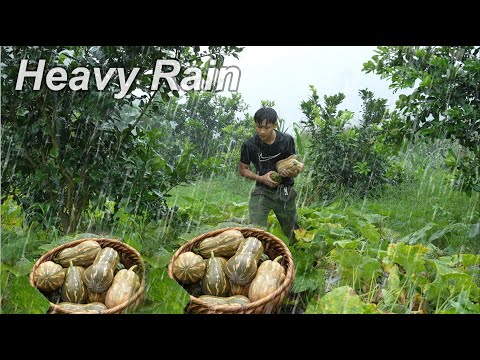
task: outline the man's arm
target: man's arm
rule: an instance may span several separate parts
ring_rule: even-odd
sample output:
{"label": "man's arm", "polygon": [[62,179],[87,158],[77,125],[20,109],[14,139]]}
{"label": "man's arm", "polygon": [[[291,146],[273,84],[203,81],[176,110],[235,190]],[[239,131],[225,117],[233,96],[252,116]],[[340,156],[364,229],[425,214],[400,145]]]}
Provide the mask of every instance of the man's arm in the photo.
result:
{"label": "man's arm", "polygon": [[249,169],[249,165],[248,165],[241,162],[239,164],[239,171],[240,175],[248,179],[254,180],[264,184],[273,188],[278,187],[279,183],[272,181],[270,177],[271,171],[261,176],[253,172]]}

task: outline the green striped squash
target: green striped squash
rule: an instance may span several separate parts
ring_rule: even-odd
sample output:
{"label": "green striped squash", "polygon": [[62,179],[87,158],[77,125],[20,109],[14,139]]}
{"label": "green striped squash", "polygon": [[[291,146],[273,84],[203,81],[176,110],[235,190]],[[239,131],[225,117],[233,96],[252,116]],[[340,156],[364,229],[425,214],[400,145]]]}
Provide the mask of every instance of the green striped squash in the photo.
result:
{"label": "green striped squash", "polygon": [[211,256],[207,261],[206,269],[205,274],[202,280],[202,289],[204,294],[208,295],[221,296],[225,296],[229,293],[230,289],[230,285],[227,277],[225,273],[225,269],[224,262],[219,258],[214,256],[213,250]]}
{"label": "green striped squash", "polygon": [[87,267],[91,265],[96,257],[101,248],[98,242],[93,240],[86,240],[77,245],[73,247],[64,249],[57,254],[53,260],[64,267],[68,267],[71,260],[74,266],[78,266]]}
{"label": "green striped squash", "polygon": [[189,251],[181,254],[177,258],[173,264],[173,273],[176,279],[181,282],[185,284],[190,284],[199,282],[204,276],[206,267],[206,263],[202,256],[201,256]]}
{"label": "green striped squash", "polygon": [[195,252],[199,254],[204,258],[208,258],[213,250],[215,256],[221,256],[230,257],[235,254],[239,246],[244,239],[243,234],[238,230],[231,229],[222,232],[219,235],[202,240],[198,247],[196,248]]}
{"label": "green striped squash", "polygon": [[263,253],[264,249],[263,245],[260,240],[254,237],[249,237],[244,240],[238,249],[235,255],[228,260],[225,272],[231,282],[240,285],[246,285],[252,281],[257,271],[257,265]]}
{"label": "green striped squash", "polygon": [[90,291],[101,293],[106,291],[111,285],[113,281],[116,267],[119,261],[119,255],[117,251],[110,247],[104,247],[97,255],[92,265],[89,266],[86,270],[83,277],[83,281]]}
{"label": "green striped squash", "polygon": [[37,288],[43,291],[50,292],[60,288],[64,284],[66,270],[61,265],[57,264],[52,261],[46,261],[39,265],[35,271],[33,276],[34,278],[34,282]]}
{"label": "green striped squash", "polygon": [[71,264],[66,270],[65,280],[62,286],[61,294],[61,298],[64,302],[79,303],[84,303],[87,298],[87,289],[83,281],[82,282],[82,277],[85,272],[85,268],[78,266],[74,266],[71,261]]}

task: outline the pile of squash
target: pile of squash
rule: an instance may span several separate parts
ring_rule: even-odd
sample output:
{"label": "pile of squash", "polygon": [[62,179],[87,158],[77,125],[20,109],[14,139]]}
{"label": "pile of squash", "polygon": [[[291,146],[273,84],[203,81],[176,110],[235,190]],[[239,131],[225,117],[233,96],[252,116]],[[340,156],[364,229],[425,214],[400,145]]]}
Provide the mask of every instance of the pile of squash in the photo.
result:
{"label": "pile of squash", "polygon": [[281,255],[271,261],[264,251],[264,247],[261,241],[254,237],[245,238],[239,230],[229,229],[215,236],[204,239],[194,251],[188,251],[180,254],[173,262],[172,269],[175,279],[193,296],[211,305],[230,305],[241,304],[246,305],[261,299],[272,293],[280,287],[285,279],[285,269],[279,262]]}
{"label": "pile of squash", "polygon": [[[106,247],[102,248],[98,242],[93,240],[87,240],[73,247],[64,249],[54,256],[52,260],[43,262],[34,270],[33,277],[35,285],[49,300],[70,313],[99,312],[115,307],[129,300],[141,286],[140,278],[135,271],[136,265],[126,269],[120,260],[120,255],[113,247]],[[137,301],[128,308],[131,309],[138,305]]]}

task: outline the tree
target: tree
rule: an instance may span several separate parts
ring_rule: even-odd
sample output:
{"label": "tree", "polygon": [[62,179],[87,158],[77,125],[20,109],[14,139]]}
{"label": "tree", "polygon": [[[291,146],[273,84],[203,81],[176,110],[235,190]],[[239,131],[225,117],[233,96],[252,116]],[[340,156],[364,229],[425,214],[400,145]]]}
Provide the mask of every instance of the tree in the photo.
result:
{"label": "tree", "polygon": [[411,141],[422,139],[451,139],[459,143],[466,150],[456,155],[450,150],[445,162],[453,169],[459,187],[470,194],[472,190],[480,191],[480,94],[479,90],[480,78],[480,46],[442,46],[412,47],[400,46],[398,47],[379,47],[372,59],[364,64],[363,70],[367,73],[372,72],[392,81],[390,87],[396,91],[407,88],[413,89],[410,95],[400,95],[396,105],[398,112],[393,113],[391,122],[385,124],[391,139],[399,143],[405,138]]}
{"label": "tree", "polygon": [[[170,160],[160,156],[157,146],[159,142],[158,134],[143,130],[142,122],[156,95],[165,100],[178,94],[166,81],[160,82],[157,89],[150,88],[154,77],[153,70],[158,59],[176,59],[181,68],[176,78],[178,82],[187,77],[184,70],[192,66],[202,67],[206,58],[217,59],[217,66],[221,66],[224,56],[236,55],[242,48],[215,46],[202,49],[197,46],[143,47],[139,46],[55,47],[28,46],[24,47],[9,47],[1,48],[2,74],[2,167],[1,171],[2,191],[2,200],[11,194],[31,217],[39,216],[43,219],[47,218],[66,233],[75,231],[82,213],[92,199],[110,197],[118,203],[131,203],[136,212],[166,204],[163,195],[167,186],[173,186],[184,180],[184,172],[177,173]],[[34,90],[34,80],[24,80],[22,92],[15,89],[22,59],[28,59],[27,71],[35,70],[45,59],[44,81],[49,70],[56,67],[62,67],[72,79],[82,67],[91,74],[88,80],[88,90],[73,90],[68,86],[61,90],[55,91],[43,84],[39,90]],[[119,98],[119,70],[115,72],[103,90],[99,91],[95,86],[94,68],[98,69],[102,78],[112,69],[124,69],[125,79],[138,67],[138,73],[124,97]],[[124,115],[131,106],[138,106],[139,112],[135,119]],[[180,161],[186,163],[188,150]],[[80,85],[81,81],[77,79],[73,85]]]}

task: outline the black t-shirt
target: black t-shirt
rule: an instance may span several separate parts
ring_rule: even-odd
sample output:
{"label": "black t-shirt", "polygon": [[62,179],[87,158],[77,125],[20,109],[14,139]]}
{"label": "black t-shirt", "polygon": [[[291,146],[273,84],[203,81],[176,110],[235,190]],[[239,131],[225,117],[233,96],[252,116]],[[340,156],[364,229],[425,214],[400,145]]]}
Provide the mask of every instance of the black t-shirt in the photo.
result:
{"label": "black t-shirt", "polygon": [[[257,134],[246,140],[242,145],[241,150],[240,161],[245,164],[250,165],[250,162],[254,164],[257,174],[261,176],[270,171],[276,171],[276,163],[281,160],[287,158],[295,153],[295,146],[293,137],[291,135],[274,130],[276,131],[276,137],[274,143],[270,144],[264,143]],[[289,177],[284,179],[282,183],[286,186],[290,186],[294,184],[294,179]],[[256,185],[272,189],[269,187],[261,183],[257,182]]]}

